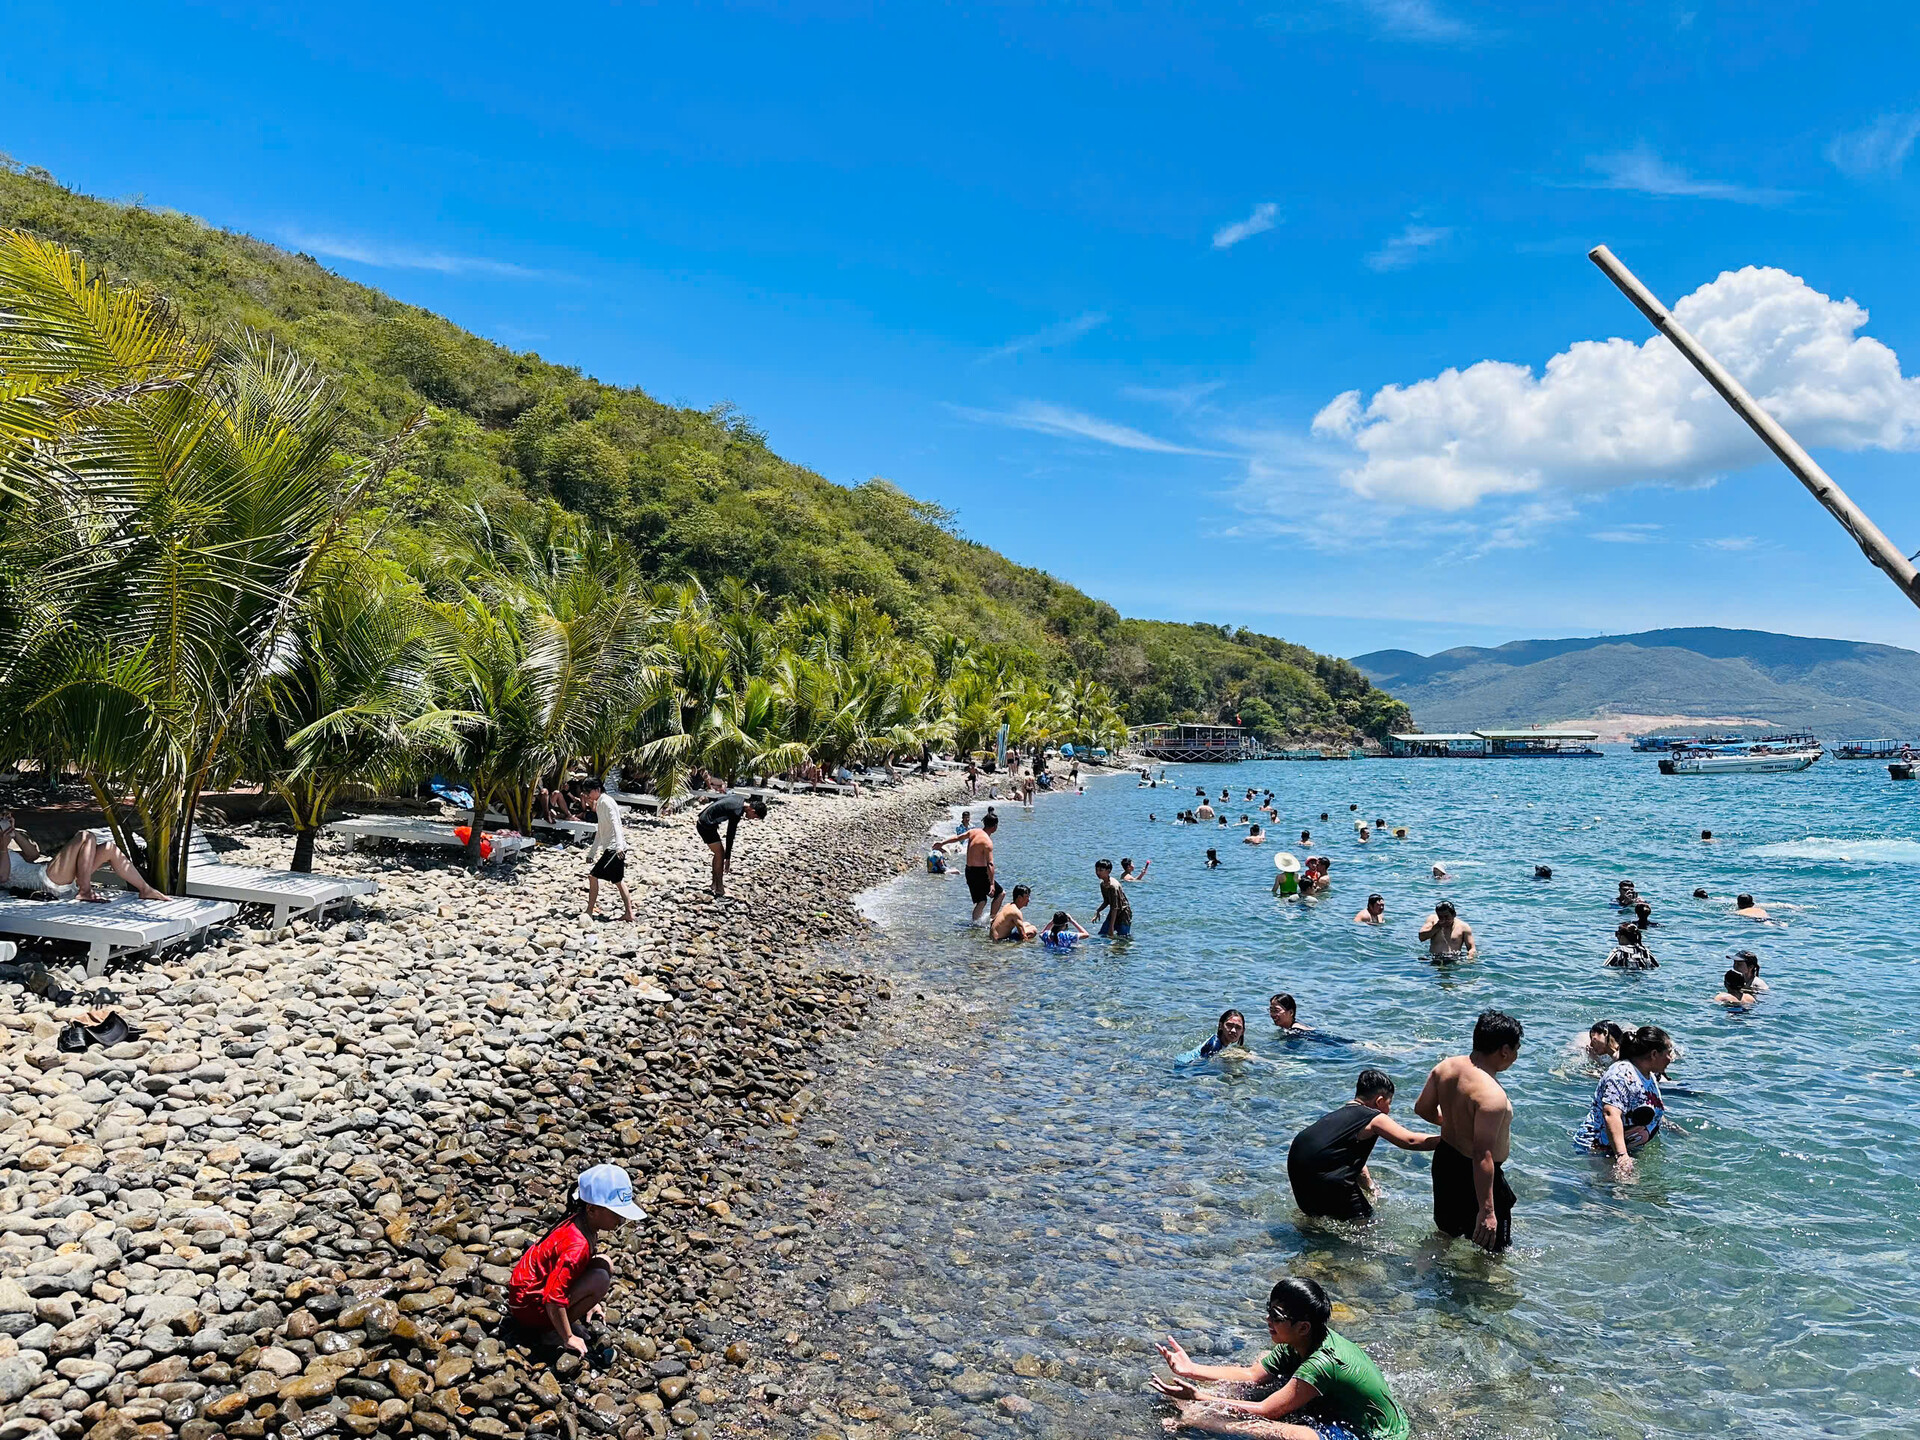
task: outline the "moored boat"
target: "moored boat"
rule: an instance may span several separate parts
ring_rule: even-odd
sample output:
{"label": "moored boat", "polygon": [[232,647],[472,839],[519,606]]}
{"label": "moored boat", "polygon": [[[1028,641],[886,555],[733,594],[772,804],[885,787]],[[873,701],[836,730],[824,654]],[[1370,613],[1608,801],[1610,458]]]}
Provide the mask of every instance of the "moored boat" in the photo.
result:
{"label": "moored boat", "polygon": [[1794,748],[1753,747],[1736,751],[1720,750],[1696,750],[1678,751],[1658,761],[1660,773],[1668,775],[1698,775],[1795,772],[1807,769],[1822,757],[1822,750],[1816,746],[1810,749]]}
{"label": "moored boat", "polygon": [[1845,740],[1837,744],[1833,752],[1836,759],[1868,759],[1888,761],[1897,760],[1911,761],[1916,757],[1913,743],[1890,738],[1871,739]]}

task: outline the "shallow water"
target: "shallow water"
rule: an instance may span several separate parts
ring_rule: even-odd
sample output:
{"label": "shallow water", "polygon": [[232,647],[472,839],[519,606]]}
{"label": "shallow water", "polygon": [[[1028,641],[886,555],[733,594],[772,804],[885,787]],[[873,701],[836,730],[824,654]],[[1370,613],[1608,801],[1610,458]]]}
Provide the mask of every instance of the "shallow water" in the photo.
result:
{"label": "shallow water", "polygon": [[[863,897],[906,988],[964,997],[964,1027],[930,1004],[926,1032],[839,1103],[841,1127],[873,1140],[820,1158],[849,1200],[854,1228],[841,1293],[877,1318],[875,1364],[894,1355],[903,1379],[938,1349],[987,1371],[1016,1372],[1041,1409],[1022,1423],[1056,1435],[1158,1434],[1159,1408],[1141,1392],[1155,1334],[1173,1330],[1197,1353],[1251,1354],[1266,1286],[1283,1273],[1316,1275],[1345,1308],[1336,1323],[1379,1359],[1424,1435],[1768,1435],[1909,1436],[1920,1432],[1920,1247],[1916,914],[1920,901],[1920,785],[1890,783],[1882,766],[1827,761],[1802,775],[1660,778],[1652,759],[1618,751],[1597,762],[1428,761],[1173,767],[1159,790],[1108,777],[1026,812],[1001,803],[1000,875],[1034,884],[1036,920],[1064,907],[1086,921],[1097,903],[1094,858],[1152,858],[1150,879],[1134,888],[1135,938],[1063,956],[991,944],[966,927],[962,880],[911,874]],[[1379,1145],[1371,1165],[1388,1198],[1364,1228],[1308,1223],[1294,1209],[1284,1169],[1294,1131],[1349,1096],[1358,1069],[1376,1064],[1396,1077],[1403,1121],[1431,1063],[1459,1049],[1488,1005],[1519,1016],[1528,1038],[1507,1085],[1517,1107],[1509,1178],[1519,1195],[1513,1253],[1497,1261],[1436,1235],[1429,1217],[1426,1159]],[[1635,1180],[1621,1183],[1570,1143],[1594,1088],[1568,1043],[1595,1018],[1666,1025],[1684,1050],[1669,1079],[1670,1133],[1642,1153]],[[1273,846],[1244,846],[1240,830],[1169,825],[1200,783],[1234,792],[1273,789],[1289,850],[1304,826],[1334,863],[1332,895],[1309,905],[1271,897]],[[1633,976],[1604,969],[1620,877],[1655,904],[1657,971]],[[1438,970],[1418,955],[1416,925],[1444,892],[1479,935],[1480,959]],[[1231,1005],[1247,1012],[1252,1057],[1183,1074],[1171,1064]],[[1753,1013],[1730,1017],[1708,1003],[1733,948],[1756,948],[1772,989]],[[1275,1044],[1264,1003],[1278,989],[1299,997],[1302,1022],[1352,1039],[1352,1045]],[[1356,843],[1355,817],[1409,826],[1409,839]],[[1385,893],[1390,923],[1376,930],[1350,922],[1371,889]],[[1751,889],[1783,924],[1733,917],[1731,895]],[[983,1408],[967,1428],[985,1434],[1000,1417]]]}

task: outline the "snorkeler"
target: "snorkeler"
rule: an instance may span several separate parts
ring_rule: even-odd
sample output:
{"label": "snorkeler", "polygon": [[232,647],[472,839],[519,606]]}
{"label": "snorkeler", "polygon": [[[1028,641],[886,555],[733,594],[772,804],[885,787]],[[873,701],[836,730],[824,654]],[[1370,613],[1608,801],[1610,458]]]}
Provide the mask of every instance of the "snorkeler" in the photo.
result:
{"label": "snorkeler", "polygon": [[1617,909],[1632,910],[1639,899],[1633,880],[1623,880],[1618,883],[1617,894],[1610,903]]}
{"label": "snorkeler", "polygon": [[1534,880],[1551,880],[1553,873],[1551,867],[1543,864],[1537,864],[1534,868]]}

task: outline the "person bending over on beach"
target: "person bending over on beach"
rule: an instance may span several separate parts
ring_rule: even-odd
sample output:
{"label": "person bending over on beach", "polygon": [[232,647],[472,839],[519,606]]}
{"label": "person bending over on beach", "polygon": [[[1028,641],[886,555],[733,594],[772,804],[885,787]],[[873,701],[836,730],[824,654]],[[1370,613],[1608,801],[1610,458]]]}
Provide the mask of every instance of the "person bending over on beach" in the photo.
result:
{"label": "person bending over on beach", "polygon": [[1385,924],[1385,906],[1383,896],[1378,893],[1369,894],[1366,907],[1353,917],[1355,923],[1376,925]]}
{"label": "person bending over on beach", "polygon": [[994,859],[994,835],[999,823],[997,815],[989,809],[980,826],[936,843],[934,849],[941,850],[964,842],[967,848],[964,873],[973,906],[970,923],[978,924],[987,913],[993,885]]}
{"label": "person bending over on beach", "polygon": [[1041,942],[1050,948],[1064,952],[1072,950],[1080,939],[1089,938],[1089,932],[1076,921],[1069,913],[1062,910],[1055,912],[1050,923],[1041,934]]}
{"label": "person bending over on beach", "polygon": [[1658,967],[1658,962],[1644,942],[1638,926],[1632,922],[1624,922],[1616,929],[1616,941],[1606,960],[1607,967],[1628,970],[1649,970]]}
{"label": "person bending over on beach", "polygon": [[590,1347],[581,1327],[604,1319],[604,1301],[613,1279],[609,1263],[594,1252],[598,1237],[616,1230],[627,1221],[645,1219],[645,1213],[634,1202],[630,1178],[622,1167],[605,1163],[583,1172],[563,1218],[541,1239],[528,1248],[513,1266],[507,1288],[507,1307],[510,1329],[530,1345],[570,1349],[584,1357]]}
{"label": "person bending over on beach", "polygon": [[1025,919],[1023,907],[1031,898],[1030,886],[1016,885],[1008,898],[1008,903],[995,913],[990,930],[991,940],[1021,942],[1035,939],[1037,929]]}
{"label": "person bending over on beach", "polygon": [[1737,896],[1735,914],[1743,918],[1764,921],[1770,920],[1769,912],[1763,907],[1757,904],[1751,894],[1743,893]]}
{"label": "person bending over on beach", "polygon": [[1417,1115],[1440,1128],[1443,1142],[1434,1152],[1432,1182],[1434,1221],[1441,1232],[1456,1238],[1468,1237],[1488,1252],[1502,1251],[1511,1245],[1511,1214],[1515,1198],[1505,1179],[1503,1166],[1509,1152],[1512,1103],[1496,1077],[1515,1063],[1523,1033],[1520,1021],[1491,1008],[1477,1018],[1470,1055],[1445,1058],[1431,1070],[1414,1108]]}
{"label": "person bending over on beach", "polygon": [[1227,1048],[1235,1047],[1244,1049],[1245,1033],[1245,1019],[1243,1013],[1234,1008],[1222,1013],[1217,1023],[1215,1035],[1178,1057],[1176,1064],[1194,1064],[1213,1058]]}
{"label": "person bending over on beach", "polygon": [[590,918],[597,914],[598,887],[602,880],[613,883],[624,907],[623,922],[631,923],[635,917],[630,897],[624,881],[627,844],[619,805],[605,791],[604,782],[597,777],[587,781],[582,787],[581,797],[591,808],[596,820],[596,834],[591,852],[587,886],[587,912]]}
{"label": "person bending over on beach", "polygon": [[1359,1073],[1353,1100],[1324,1115],[1295,1135],[1288,1152],[1288,1175],[1297,1205],[1308,1216],[1345,1220],[1370,1219],[1378,1190],[1366,1165],[1377,1139],[1384,1138],[1401,1149],[1431,1152],[1441,1143],[1440,1135],[1409,1131],[1388,1116],[1396,1085],[1379,1069],[1368,1068]]}
{"label": "person bending over on beach", "polygon": [[78,830],[67,843],[49,857],[17,826],[11,812],[0,811],[0,891],[16,891],[28,894],[44,893],[56,899],[76,898],[89,903],[109,903],[111,897],[94,890],[91,877],[102,867],[110,867],[115,875],[142,899],[161,900],[169,898],[152,887],[114,843],[99,841],[89,830]]}
{"label": "person bending over on beach", "polygon": [[[1175,1404],[1176,1415],[1162,1423],[1169,1432],[1184,1428],[1271,1440],[1408,1440],[1411,1425],[1378,1368],[1362,1348],[1329,1327],[1333,1303],[1315,1280],[1289,1277],[1273,1285],[1265,1312],[1272,1346],[1250,1366],[1202,1365],[1191,1359],[1171,1335],[1157,1348],[1173,1379],[1153,1376],[1152,1387]],[[1260,1399],[1246,1398],[1276,1385]]]}
{"label": "person bending over on beach", "polygon": [[1130,936],[1133,916],[1130,901],[1123,887],[1113,875],[1112,863],[1104,858],[1096,862],[1095,871],[1099,884],[1101,899],[1093,918],[1100,920],[1103,911],[1106,917],[1100,924],[1099,935],[1108,938],[1125,938]]}
{"label": "person bending over on beach", "polygon": [[1452,901],[1442,900],[1422,923],[1417,939],[1428,943],[1431,957],[1436,960],[1473,959],[1477,954],[1477,944],[1471,927],[1459,919]]}
{"label": "person bending over on beach", "polygon": [[[725,876],[730,868],[731,853],[739,823],[748,814],[762,820],[767,814],[766,800],[760,796],[748,797],[738,792],[730,792],[711,802],[701,812],[696,825],[697,832],[712,854],[712,895],[719,897],[725,894]],[[725,829],[724,843],[719,829],[724,823]]]}
{"label": "person bending over on beach", "polygon": [[1751,1010],[1759,998],[1753,991],[1746,977],[1738,969],[1728,969],[1723,976],[1723,990],[1713,997],[1713,1002],[1725,1006]]}
{"label": "person bending over on beach", "polygon": [[1619,1060],[1607,1069],[1598,1085],[1589,1114],[1576,1135],[1576,1141],[1586,1151],[1613,1156],[1617,1175],[1630,1175],[1634,1169],[1632,1155],[1657,1135],[1665,1110],[1658,1083],[1674,1057],[1672,1039],[1662,1027],[1645,1025],[1621,1039]]}

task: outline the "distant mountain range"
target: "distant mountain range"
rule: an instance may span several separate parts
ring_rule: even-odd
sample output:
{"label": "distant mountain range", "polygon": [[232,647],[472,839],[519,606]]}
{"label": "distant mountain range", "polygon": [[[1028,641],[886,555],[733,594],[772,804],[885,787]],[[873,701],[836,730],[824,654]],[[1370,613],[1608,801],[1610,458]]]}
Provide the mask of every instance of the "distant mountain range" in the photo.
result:
{"label": "distant mountain range", "polygon": [[1421,729],[1432,731],[1533,724],[1582,723],[1610,738],[1708,725],[1718,728],[1808,729],[1827,739],[1885,736],[1920,738],[1920,653],[1883,645],[1703,626],[1578,639],[1514,641],[1496,648],[1460,647],[1425,657],[1399,649],[1354,656],[1352,664],[1410,706]]}

